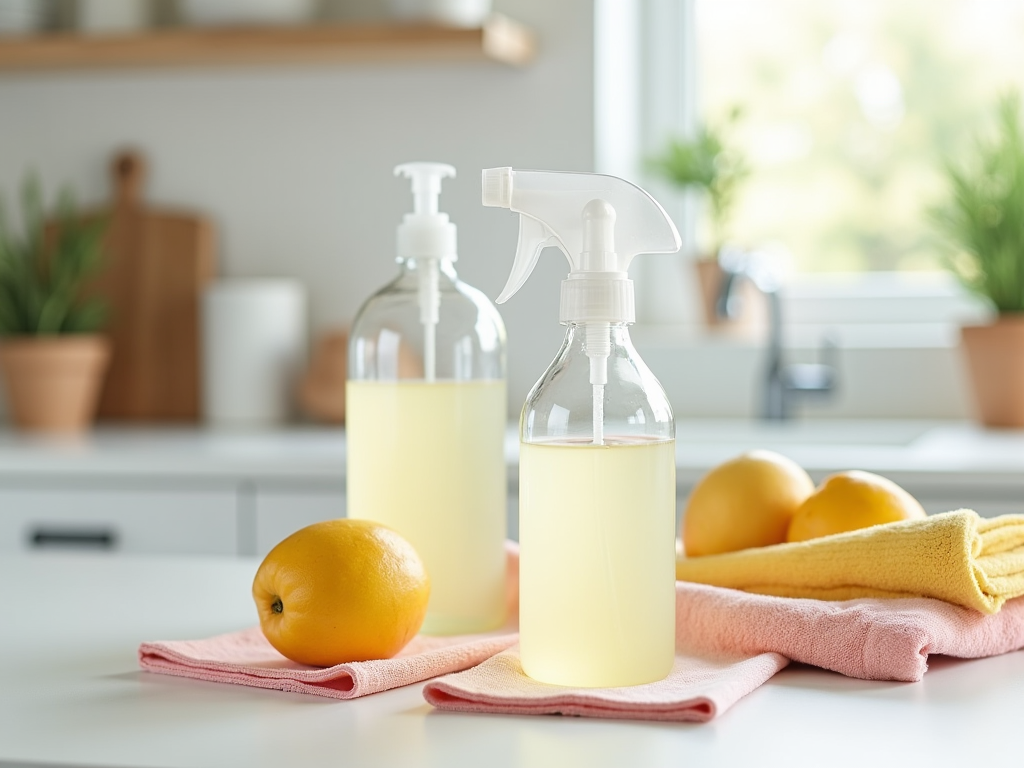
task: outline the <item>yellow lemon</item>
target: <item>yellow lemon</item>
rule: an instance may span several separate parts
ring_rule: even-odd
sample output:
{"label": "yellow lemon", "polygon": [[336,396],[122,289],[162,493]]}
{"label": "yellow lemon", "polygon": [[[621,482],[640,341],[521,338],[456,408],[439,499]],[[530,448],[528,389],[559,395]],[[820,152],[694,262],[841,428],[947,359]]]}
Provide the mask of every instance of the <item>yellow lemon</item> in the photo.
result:
{"label": "yellow lemon", "polygon": [[813,481],[801,467],[786,457],[770,451],[758,450],[734,458],[712,469],[698,482],[689,498],[682,521],[683,550],[687,556],[709,555],[784,542],[790,521],[795,511],[814,490]]}
{"label": "yellow lemon", "polygon": [[344,662],[389,658],[399,652],[416,634],[424,620],[429,594],[429,579],[423,563],[411,544],[390,528],[365,520],[336,519],[310,525],[285,538],[267,554],[256,574],[252,589],[263,633],[274,648],[292,661],[315,666],[330,666]]}
{"label": "yellow lemon", "polygon": [[925,518],[926,514],[920,503],[904,489],[886,478],[864,471],[852,470],[828,476],[799,508],[790,523],[787,541],[796,542],[896,521]]}

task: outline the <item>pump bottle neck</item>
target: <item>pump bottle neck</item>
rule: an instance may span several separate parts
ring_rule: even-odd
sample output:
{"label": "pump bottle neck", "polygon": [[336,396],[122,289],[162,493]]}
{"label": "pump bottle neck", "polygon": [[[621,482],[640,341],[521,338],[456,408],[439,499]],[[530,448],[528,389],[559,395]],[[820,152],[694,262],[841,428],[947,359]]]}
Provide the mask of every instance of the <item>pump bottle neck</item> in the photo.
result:
{"label": "pump bottle neck", "polygon": [[440,273],[448,276],[453,279],[457,276],[457,274],[453,260],[445,258],[438,259],[438,258],[419,256],[409,256],[405,257],[399,257],[395,260],[399,266],[402,273],[417,272],[432,268],[435,264]]}
{"label": "pump bottle neck", "polygon": [[629,329],[634,323],[625,321],[615,322],[583,321],[563,321],[561,324],[567,326],[569,332],[576,334],[585,334],[587,328],[601,328],[602,332],[607,331],[613,340],[618,339],[629,340]]}

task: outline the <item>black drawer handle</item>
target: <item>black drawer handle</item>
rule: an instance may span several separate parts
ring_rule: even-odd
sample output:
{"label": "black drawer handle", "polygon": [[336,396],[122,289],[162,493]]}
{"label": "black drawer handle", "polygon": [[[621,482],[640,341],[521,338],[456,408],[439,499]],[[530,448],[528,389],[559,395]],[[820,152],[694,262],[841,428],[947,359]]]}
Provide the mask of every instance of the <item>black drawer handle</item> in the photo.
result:
{"label": "black drawer handle", "polygon": [[36,528],[30,535],[29,540],[32,548],[49,548],[53,547],[83,549],[111,550],[116,546],[117,536],[114,530],[98,528],[92,529],[80,528]]}

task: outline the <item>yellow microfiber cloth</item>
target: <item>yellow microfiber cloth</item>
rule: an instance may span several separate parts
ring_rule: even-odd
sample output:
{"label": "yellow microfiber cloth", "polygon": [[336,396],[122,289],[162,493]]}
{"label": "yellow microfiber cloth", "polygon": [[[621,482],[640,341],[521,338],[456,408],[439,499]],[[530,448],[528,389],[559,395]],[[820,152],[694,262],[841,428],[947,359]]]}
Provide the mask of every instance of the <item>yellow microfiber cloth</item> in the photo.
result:
{"label": "yellow microfiber cloth", "polygon": [[984,519],[972,510],[963,509],[921,519],[886,524],[802,542],[781,544],[716,555],[677,559],[676,579],[776,596],[841,600],[865,597],[932,597],[990,614],[996,613],[1007,599],[1024,595],[1024,515],[1008,515]]}

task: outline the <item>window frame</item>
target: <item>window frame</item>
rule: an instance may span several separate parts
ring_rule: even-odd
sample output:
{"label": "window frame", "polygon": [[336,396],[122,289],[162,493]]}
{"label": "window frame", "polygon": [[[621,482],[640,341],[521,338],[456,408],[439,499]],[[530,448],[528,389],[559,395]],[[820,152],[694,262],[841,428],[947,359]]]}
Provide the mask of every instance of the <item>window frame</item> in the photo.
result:
{"label": "window frame", "polygon": [[[635,179],[658,199],[677,225],[684,242],[680,254],[664,256],[645,255],[636,260],[632,273],[637,287],[638,322],[644,325],[683,327],[689,334],[700,333],[702,318],[692,265],[697,253],[695,238],[697,203],[694,195],[680,190],[646,171],[643,159],[658,153],[670,136],[691,134],[698,122],[698,88],[694,0],[595,0],[595,83],[595,170]],[[787,326],[889,325],[891,332],[913,346],[913,339],[945,337],[954,343],[949,331],[962,323],[983,322],[992,314],[981,300],[969,295],[950,274],[925,272],[919,280],[898,272],[866,272],[851,276],[798,275],[786,283],[782,296]],[[930,337],[919,333],[923,325],[935,326]]]}

